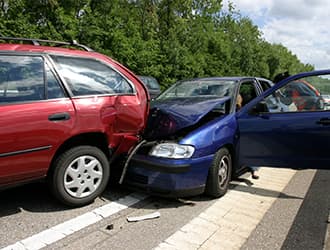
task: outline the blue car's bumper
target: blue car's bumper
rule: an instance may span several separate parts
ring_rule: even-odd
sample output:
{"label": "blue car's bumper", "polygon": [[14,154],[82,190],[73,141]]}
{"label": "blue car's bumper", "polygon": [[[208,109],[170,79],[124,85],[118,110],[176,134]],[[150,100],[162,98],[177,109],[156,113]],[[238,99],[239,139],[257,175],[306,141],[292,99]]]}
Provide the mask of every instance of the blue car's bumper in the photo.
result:
{"label": "blue car's bumper", "polygon": [[125,183],[136,188],[139,188],[146,191],[163,196],[177,197],[190,196],[196,195],[204,192],[208,171],[213,159],[214,155],[210,155],[198,158],[182,159],[171,159],[159,158],[136,154],[131,160],[125,179]]}

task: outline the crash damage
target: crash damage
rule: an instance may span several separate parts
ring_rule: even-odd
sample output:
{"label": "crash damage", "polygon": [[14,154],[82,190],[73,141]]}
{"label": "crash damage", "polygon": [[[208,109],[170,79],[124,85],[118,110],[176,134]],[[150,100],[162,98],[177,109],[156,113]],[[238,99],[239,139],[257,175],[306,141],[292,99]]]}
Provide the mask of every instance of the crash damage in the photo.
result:
{"label": "crash damage", "polygon": [[122,184],[124,180],[126,173],[132,158],[140,156],[147,156],[155,145],[160,144],[165,142],[178,141],[193,131],[213,120],[223,116],[229,113],[231,97],[215,98],[202,98],[187,98],[180,100],[177,99],[169,102],[168,99],[165,104],[161,101],[155,101],[152,105],[149,115],[147,126],[142,140],[130,152],[124,166],[119,183]]}
{"label": "crash damage", "polygon": [[231,97],[215,98],[200,98],[195,98],[175,99],[171,101],[166,100],[166,102],[159,101],[155,101],[152,106],[149,115],[148,123],[144,134],[144,138],[149,141],[154,140],[172,139],[184,136],[190,132],[214,119],[221,117],[229,112],[230,103]]}

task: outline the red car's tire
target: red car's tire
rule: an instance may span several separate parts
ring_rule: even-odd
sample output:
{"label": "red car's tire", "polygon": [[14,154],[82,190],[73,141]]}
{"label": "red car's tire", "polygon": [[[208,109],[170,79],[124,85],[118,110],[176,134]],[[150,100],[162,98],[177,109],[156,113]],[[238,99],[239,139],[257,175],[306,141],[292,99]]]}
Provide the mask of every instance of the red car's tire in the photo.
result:
{"label": "red car's tire", "polygon": [[53,170],[49,179],[49,184],[54,195],[63,203],[70,206],[82,206],[92,202],[102,193],[107,185],[109,179],[110,173],[109,163],[106,156],[99,148],[91,146],[77,146],[66,151],[57,157],[53,165]]}

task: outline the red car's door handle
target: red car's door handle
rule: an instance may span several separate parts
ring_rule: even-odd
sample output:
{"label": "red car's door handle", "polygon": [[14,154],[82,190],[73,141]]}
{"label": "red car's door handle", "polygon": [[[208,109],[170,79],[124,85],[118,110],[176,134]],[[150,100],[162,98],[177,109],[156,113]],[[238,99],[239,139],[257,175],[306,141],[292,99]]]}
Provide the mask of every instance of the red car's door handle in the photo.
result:
{"label": "red car's door handle", "polygon": [[56,121],[69,120],[70,118],[70,114],[66,112],[62,112],[64,113],[56,113],[49,116],[48,119],[50,121]]}
{"label": "red car's door handle", "polygon": [[330,125],[330,119],[328,118],[324,118],[320,119],[318,122],[317,120],[317,124],[326,125]]}

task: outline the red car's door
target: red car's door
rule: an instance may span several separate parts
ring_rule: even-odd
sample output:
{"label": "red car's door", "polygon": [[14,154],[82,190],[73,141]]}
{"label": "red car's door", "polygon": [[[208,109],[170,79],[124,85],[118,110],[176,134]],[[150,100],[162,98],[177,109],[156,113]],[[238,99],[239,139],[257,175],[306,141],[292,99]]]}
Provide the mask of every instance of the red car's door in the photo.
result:
{"label": "red car's door", "polygon": [[70,134],[74,121],[74,109],[71,100],[67,98],[50,69],[49,69],[41,56],[18,55],[12,56],[7,54],[5,55],[0,55],[0,164],[0,185],[5,185],[22,180],[36,178],[45,175],[53,154],[59,143]]}
{"label": "red car's door", "polygon": [[[100,112],[102,117],[101,121],[106,130],[111,128],[112,132],[107,133],[111,135],[115,134],[138,135],[144,127],[147,119],[147,92],[142,88],[143,84],[137,84],[136,79],[132,79],[128,72],[126,76],[112,65],[105,61],[97,60],[93,58],[80,57],[60,56],[51,55],[51,57],[55,64],[56,68],[63,78],[63,82],[67,84],[68,89],[71,93],[76,109],[79,110],[81,122],[87,117],[97,116],[95,122],[99,121],[100,114],[95,112],[91,107]],[[93,97],[94,103],[90,105],[88,100]],[[114,121],[109,124],[110,117],[114,117]]]}

